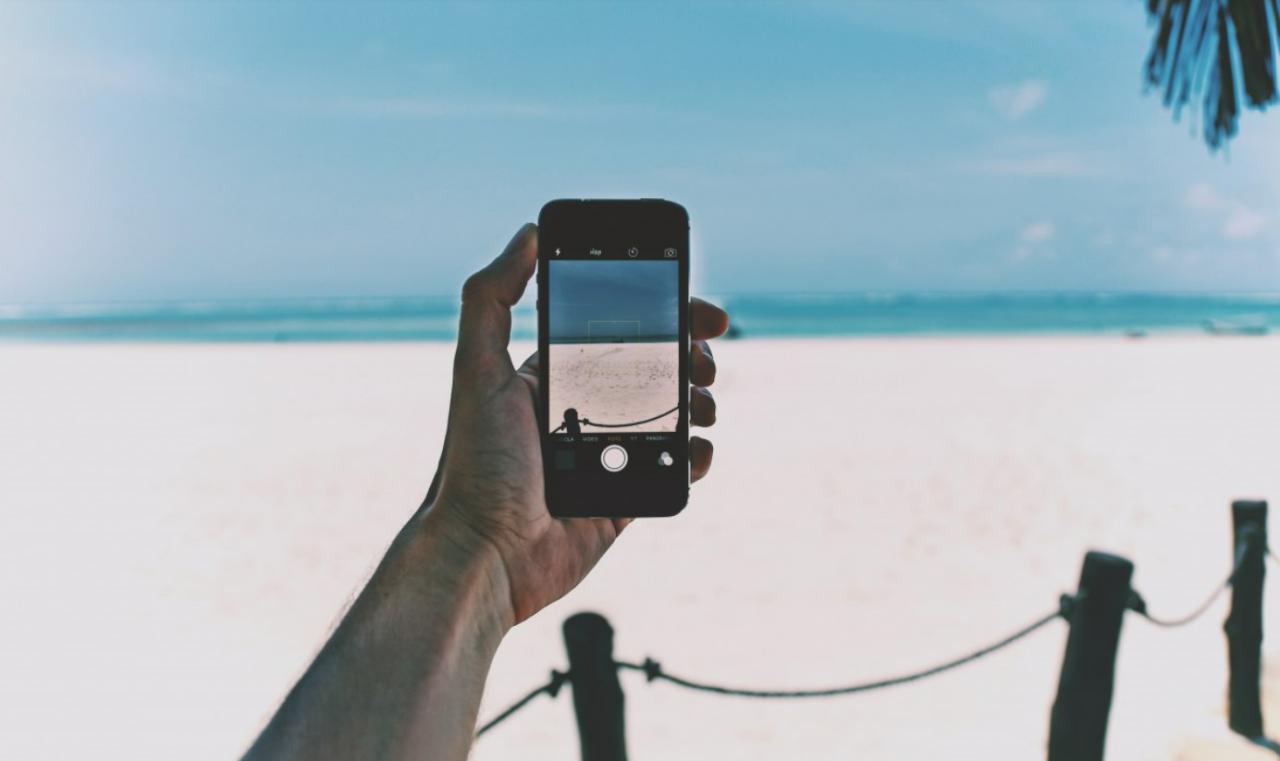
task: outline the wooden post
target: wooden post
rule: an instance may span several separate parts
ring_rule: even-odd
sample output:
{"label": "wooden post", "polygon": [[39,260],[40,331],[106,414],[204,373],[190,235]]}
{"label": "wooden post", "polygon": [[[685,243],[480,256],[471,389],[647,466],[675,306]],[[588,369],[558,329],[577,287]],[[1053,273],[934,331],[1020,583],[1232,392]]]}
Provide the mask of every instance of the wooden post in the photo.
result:
{"label": "wooden post", "polygon": [[624,698],[613,657],[613,629],[605,618],[595,613],[579,613],[567,619],[562,627],[568,656],[574,704],[580,739],[582,761],[626,761],[624,706]]}
{"label": "wooden post", "polygon": [[1232,503],[1234,535],[1233,557],[1239,565],[1232,580],[1232,596],[1231,609],[1224,627],[1227,638],[1230,671],[1228,697],[1229,726],[1234,731],[1252,740],[1263,738],[1260,692],[1263,594],[1267,545],[1267,502],[1238,500]]}
{"label": "wooden post", "polygon": [[1070,627],[1057,694],[1051,713],[1048,761],[1101,761],[1104,752],[1106,731],[1113,689],[1116,653],[1123,619],[1131,594],[1132,563],[1124,558],[1100,552],[1088,552],[1083,562],[1077,598],[1070,616]]}

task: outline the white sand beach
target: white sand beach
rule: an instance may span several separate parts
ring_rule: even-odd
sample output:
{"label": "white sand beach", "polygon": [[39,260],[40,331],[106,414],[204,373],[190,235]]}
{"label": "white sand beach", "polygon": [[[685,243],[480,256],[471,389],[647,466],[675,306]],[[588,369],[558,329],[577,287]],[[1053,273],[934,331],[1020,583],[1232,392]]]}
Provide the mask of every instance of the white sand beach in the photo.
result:
{"label": "white sand beach", "polygon": [[550,345],[549,382],[549,427],[554,430],[561,424],[564,409],[575,408],[580,417],[599,423],[616,424],[644,420],[649,422],[618,428],[583,427],[584,433],[603,433],[674,432],[679,417],[676,411],[653,420],[648,419],[676,406],[679,401],[678,378],[679,346],[678,342],[651,342],[647,343],[570,343]]}
{"label": "white sand beach", "polygon": [[[581,588],[509,634],[492,669],[481,714],[486,718],[566,664],[558,627],[573,611],[598,610],[616,626],[618,658],[657,657],[671,672],[716,682],[778,688],[839,684],[927,666],[1002,636],[1051,609],[1076,580],[1082,554],[1093,547],[1125,554],[1137,563],[1135,585],[1160,615],[1182,615],[1224,579],[1230,562],[1229,501],[1242,496],[1280,497],[1280,340],[1157,336],[1138,342],[1115,337],[856,339],[719,342],[715,468],[678,518],[637,522]],[[237,757],[306,664],[429,484],[444,430],[453,346],[443,344],[215,345],[8,345],[0,350],[0,588],[7,610],[0,640],[0,759],[227,759]],[[763,702],[694,694],[624,673],[630,750],[634,759],[1038,759],[1043,752],[1066,631],[1058,624],[989,659],[927,681],[873,694],[809,702]],[[1167,632],[1130,615],[1122,634],[1108,761],[1268,759],[1225,729],[1224,600],[1203,621]],[[577,757],[570,696],[538,701],[476,744],[475,761]],[[1266,641],[1266,720],[1280,734],[1280,639]],[[1280,587],[1267,591],[1267,632],[1280,632]]]}

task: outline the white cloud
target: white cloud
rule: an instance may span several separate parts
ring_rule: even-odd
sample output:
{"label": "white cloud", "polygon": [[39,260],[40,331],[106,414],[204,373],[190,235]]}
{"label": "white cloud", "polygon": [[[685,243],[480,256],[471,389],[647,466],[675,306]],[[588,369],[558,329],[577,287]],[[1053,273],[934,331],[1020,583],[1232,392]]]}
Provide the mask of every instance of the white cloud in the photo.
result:
{"label": "white cloud", "polygon": [[1098,170],[1081,156],[1065,152],[1058,152],[1011,158],[993,158],[970,164],[969,168],[973,171],[984,174],[1027,177],[1051,177],[1064,178],[1088,176],[1099,174]]}
{"label": "white cloud", "polygon": [[118,92],[130,95],[153,96],[186,96],[198,89],[213,84],[211,77],[196,76],[193,72],[175,73],[171,64],[149,58],[87,53],[65,50],[46,50],[35,48],[14,48],[6,50],[0,43],[0,91],[6,90],[41,94],[81,90]]}
{"label": "white cloud", "polygon": [[599,119],[659,114],[657,110],[622,104],[594,104],[589,108],[580,104],[543,101],[501,97],[456,97],[398,96],[377,98],[342,98],[315,102],[310,106],[329,114],[391,119],[422,120],[474,117],[506,119]]}
{"label": "white cloud", "polygon": [[1264,215],[1241,205],[1234,208],[1228,216],[1221,230],[1222,237],[1227,240],[1246,240],[1257,236],[1267,225],[1267,219]]}
{"label": "white cloud", "polygon": [[1184,197],[1184,203],[1190,209],[1200,211],[1211,211],[1221,209],[1227,204],[1209,183],[1202,182],[1191,186],[1187,191]]}
{"label": "white cloud", "polygon": [[1038,221],[1027,226],[1020,232],[1020,240],[1026,243],[1040,243],[1048,240],[1052,238],[1056,231],[1055,225],[1049,221]]}
{"label": "white cloud", "polygon": [[988,103],[999,113],[1009,119],[1018,119],[1037,109],[1046,99],[1048,92],[1048,85],[1042,80],[1027,80],[1017,84],[992,88],[987,94]]}
{"label": "white cloud", "polygon": [[426,119],[460,117],[543,118],[564,114],[565,110],[558,110],[540,103],[510,100],[462,100],[401,97],[376,99],[344,100],[335,104],[337,111],[361,116],[412,119]]}
{"label": "white cloud", "polygon": [[1220,234],[1224,240],[1247,240],[1255,237],[1264,230],[1268,222],[1268,217],[1244,204],[1235,202],[1222,196],[1211,184],[1201,182],[1191,186],[1183,198],[1187,208],[1202,214],[1223,218]]}
{"label": "white cloud", "polygon": [[1027,225],[1019,232],[1018,239],[1019,243],[1013,251],[1011,257],[1014,262],[1024,262],[1034,259],[1048,260],[1054,258],[1054,252],[1044,245],[1054,237],[1057,228],[1052,221],[1042,220]]}

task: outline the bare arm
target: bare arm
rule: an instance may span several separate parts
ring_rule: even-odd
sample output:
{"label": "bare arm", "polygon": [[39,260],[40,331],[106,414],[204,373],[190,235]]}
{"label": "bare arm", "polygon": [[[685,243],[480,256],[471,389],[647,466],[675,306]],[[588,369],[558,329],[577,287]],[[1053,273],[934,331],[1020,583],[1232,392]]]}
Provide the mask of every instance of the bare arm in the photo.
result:
{"label": "bare arm", "polygon": [[[527,224],[495,261],[467,281],[464,292],[448,428],[441,466],[426,503],[406,524],[351,610],[244,758],[251,761],[289,759],[465,759],[473,738],[479,701],[492,657],[507,630],[571,590],[597,562],[627,524],[627,519],[552,519],[544,501],[540,443],[535,414],[537,391],[536,355],[516,370],[509,358],[510,308],[518,301],[536,265],[536,227]],[[715,368],[706,340],[724,333],[728,316],[716,307],[694,299],[690,322],[693,339],[691,423],[706,426],[715,422],[715,403],[705,387],[713,381]],[[711,464],[711,442],[692,436],[690,449],[693,480],[704,476]]]}
{"label": "bare arm", "polygon": [[512,620],[505,576],[495,550],[483,544],[464,541],[469,534],[448,527],[446,517],[424,509],[407,524],[338,629],[291,692],[248,754],[247,759],[361,759],[384,758],[461,759],[466,757],[489,664]]}

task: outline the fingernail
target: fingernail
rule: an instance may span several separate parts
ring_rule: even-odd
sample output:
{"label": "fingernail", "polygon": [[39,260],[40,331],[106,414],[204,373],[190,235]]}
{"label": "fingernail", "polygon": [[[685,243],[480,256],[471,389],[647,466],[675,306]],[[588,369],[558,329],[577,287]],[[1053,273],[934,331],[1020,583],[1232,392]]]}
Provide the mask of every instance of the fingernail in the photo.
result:
{"label": "fingernail", "polygon": [[522,242],[537,226],[533,223],[525,223],[515,233],[504,249],[504,252],[510,252],[518,248],[518,244]]}
{"label": "fingernail", "polygon": [[537,224],[530,222],[525,222],[517,232],[515,236],[515,240],[522,240],[535,233],[537,229]]}

